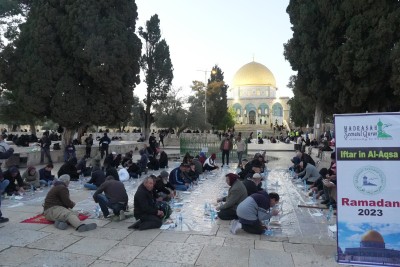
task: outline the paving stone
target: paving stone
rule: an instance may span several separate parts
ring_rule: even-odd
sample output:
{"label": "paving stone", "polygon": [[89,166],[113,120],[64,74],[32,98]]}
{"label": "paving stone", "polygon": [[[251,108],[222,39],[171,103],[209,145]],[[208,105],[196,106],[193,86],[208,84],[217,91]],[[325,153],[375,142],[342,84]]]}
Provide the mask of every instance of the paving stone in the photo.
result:
{"label": "paving stone", "polygon": [[237,248],[232,247],[210,246],[205,246],[202,251],[199,258],[196,262],[196,267],[197,265],[206,266],[244,266],[242,267],[248,266],[249,254],[249,249]]}
{"label": "paving stone", "polygon": [[117,245],[109,250],[106,254],[105,254],[99,259],[112,261],[125,263],[127,264],[134,260],[137,255],[144,249],[143,247],[126,245]]}
{"label": "paving stone", "polygon": [[244,239],[260,240],[260,235],[251,234],[247,233],[242,230],[239,230],[236,235],[233,235],[230,231],[229,226],[227,226],[221,225],[216,235],[216,236],[223,237],[231,238]]}
{"label": "paving stone", "polygon": [[161,233],[155,238],[156,241],[173,242],[183,243],[188,239],[189,235],[185,234],[178,233],[172,232],[163,233],[165,232]]}
{"label": "paving stone", "polygon": [[293,253],[291,252],[304,253],[310,255],[314,255],[316,254],[314,248],[311,244],[296,244],[284,242],[283,245],[285,252]]}
{"label": "paving stone", "polygon": [[21,230],[16,228],[15,230],[11,231],[7,231],[5,227],[4,228],[0,228],[0,244],[6,245],[17,246],[25,246],[42,238],[48,235],[50,234],[48,233],[31,230]]}
{"label": "paving stone", "polygon": [[9,245],[0,245],[0,251],[2,251],[10,247]]}
{"label": "paving stone", "polygon": [[291,236],[293,237],[289,237],[289,243],[309,244],[314,244],[333,245],[337,245],[337,241],[327,236],[326,237],[322,237],[316,236],[317,237],[305,236]]}
{"label": "paving stone", "polygon": [[315,251],[317,255],[328,257],[333,256],[337,254],[337,246],[327,245],[313,245]]}
{"label": "paving stone", "polygon": [[255,250],[251,249],[250,252],[249,267],[257,267],[261,266],[266,267],[273,267],[280,266],[289,267],[294,266],[294,264],[290,253],[280,252],[282,251],[264,250]]}
{"label": "paving stone", "polygon": [[297,253],[292,253],[292,257],[295,265],[297,267],[321,267],[319,266],[330,267],[343,266],[336,263],[334,256],[328,257],[321,256],[317,255],[313,255],[311,258],[309,254]]}
{"label": "paving stone", "polygon": [[273,242],[288,242],[289,238],[290,237],[284,236],[274,236],[260,235],[260,240],[268,241]]}
{"label": "paving stone", "polygon": [[96,260],[92,265],[91,263],[90,267],[111,267],[109,266],[116,267],[126,267],[127,265],[127,264],[119,262],[115,262],[102,260]]}
{"label": "paving stone", "polygon": [[76,266],[83,267],[88,266],[95,261],[96,257],[91,256],[60,252],[56,251],[46,251],[30,259],[29,262],[25,262],[25,263],[19,266],[24,267],[42,267],[46,266],[57,267],[78,267]]}
{"label": "paving stone", "polygon": [[188,250],[188,243],[173,243],[157,241],[153,241],[150,245],[145,248],[137,257],[139,259],[153,260],[160,261],[165,261],[179,263],[194,264],[200,253],[203,245],[199,244],[191,244]]}
{"label": "paving stone", "polygon": [[255,240],[250,239],[246,239],[230,238],[226,237],[228,238],[225,238],[225,242],[224,242],[223,246],[236,247],[246,248],[251,249],[249,248],[254,249],[254,242]]}
{"label": "paving stone", "polygon": [[60,251],[64,249],[74,243],[83,238],[81,237],[71,235],[55,234],[51,234],[35,242],[32,243],[27,247],[36,248],[47,250],[53,250]]}
{"label": "paving stone", "polygon": [[161,230],[157,229],[149,229],[151,230],[139,231],[134,231],[124,239],[120,242],[120,244],[124,244],[136,246],[142,246],[144,247],[150,244],[154,239],[155,237],[161,233]]}
{"label": "paving stone", "polygon": [[284,252],[283,243],[281,242],[273,242],[267,241],[255,240],[255,249],[273,250]]}
{"label": "paving stone", "polygon": [[105,228],[107,228],[120,229],[127,230],[129,226],[133,224],[134,223],[128,222],[125,220],[123,221],[112,221],[104,225]]}
{"label": "paving stone", "polygon": [[99,227],[96,229],[91,231],[83,232],[79,232],[75,231],[73,234],[78,236],[91,237],[101,237],[102,239],[113,240],[117,240],[119,241],[123,239],[133,232],[127,229],[125,230],[120,229],[104,228]]}
{"label": "paving stone", "polygon": [[76,232],[76,229],[71,226],[64,230],[57,229],[54,225],[55,224],[50,224],[52,225],[47,225],[47,226],[41,229],[40,230],[40,231],[50,233],[62,235],[68,235],[72,234]]}
{"label": "paving stone", "polygon": [[43,251],[41,250],[25,248],[17,247],[11,247],[7,249],[0,252],[0,262],[1,266],[7,265],[10,266],[18,266],[18,265],[30,260],[33,257],[39,254],[43,253]]}
{"label": "paving stone", "polygon": [[64,250],[63,252],[67,252],[80,254],[94,256],[100,256],[102,255],[109,250],[118,243],[117,241],[106,239],[102,239],[96,238],[86,237],[75,243]]}
{"label": "paving stone", "polygon": [[196,243],[206,245],[211,245],[222,246],[225,240],[225,238],[221,237],[216,237],[197,235],[190,235],[188,239],[184,242],[187,243]]}
{"label": "paving stone", "polygon": [[165,262],[156,261],[139,259],[135,259],[132,263],[127,266],[128,267],[181,267],[181,264],[177,263]]}

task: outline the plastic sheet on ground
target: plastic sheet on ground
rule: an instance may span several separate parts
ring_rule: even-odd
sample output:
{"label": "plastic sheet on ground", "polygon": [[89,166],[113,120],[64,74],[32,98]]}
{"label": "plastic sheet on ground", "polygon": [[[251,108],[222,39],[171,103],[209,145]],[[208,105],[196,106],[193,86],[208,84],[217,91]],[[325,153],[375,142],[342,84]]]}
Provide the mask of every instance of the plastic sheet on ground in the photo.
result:
{"label": "plastic sheet on ground", "polygon": [[[266,187],[268,192],[277,192],[280,196],[280,204],[275,208],[279,210],[279,215],[271,218],[270,225],[272,229],[272,235],[279,236],[305,236],[310,235],[321,238],[328,237],[332,237],[332,231],[328,231],[329,225],[335,223],[333,217],[328,223],[327,218],[328,210],[319,208],[316,203],[313,203],[303,185],[293,181],[286,167],[270,161],[268,165],[269,170],[266,175],[267,179],[263,183],[263,187]],[[198,185],[194,186],[192,190],[187,192],[179,192],[178,197],[173,205],[173,212],[167,224],[164,228],[173,231],[191,231],[210,232],[217,222],[211,219],[209,207],[205,211],[205,203],[210,203],[213,208],[217,198],[227,194],[229,188],[225,182],[225,174],[231,172],[236,172],[236,167],[219,169],[202,175]],[[91,219],[98,217],[97,205],[93,200],[92,196],[95,191],[90,191],[83,188],[83,183],[89,179],[86,177],[85,181],[71,182],[69,188],[71,192],[71,199],[77,202],[74,209],[91,215]],[[11,199],[2,200],[2,208],[9,208],[26,205],[35,205],[43,203],[45,196],[49,189],[47,186],[44,190],[36,191],[33,195],[31,191],[24,194],[20,200]],[[142,183],[144,176],[142,178],[136,179],[131,179],[124,183],[128,194],[130,212],[133,208],[133,198],[138,186]],[[158,175],[161,170],[152,172],[151,170],[148,174]],[[298,205],[304,205],[308,208],[299,208]],[[287,159],[291,158],[291,153],[288,153]],[[181,224],[179,218],[181,214],[182,219]],[[172,168],[166,170],[170,172]]]}

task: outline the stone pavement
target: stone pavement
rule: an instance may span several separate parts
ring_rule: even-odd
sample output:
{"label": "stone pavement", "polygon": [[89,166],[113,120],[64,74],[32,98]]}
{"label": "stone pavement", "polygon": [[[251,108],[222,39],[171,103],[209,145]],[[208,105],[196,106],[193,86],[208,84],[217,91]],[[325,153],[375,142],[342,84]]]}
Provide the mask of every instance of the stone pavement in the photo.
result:
{"label": "stone pavement", "polygon": [[[294,156],[294,152],[284,152],[280,150],[266,153],[274,158],[268,165],[270,172],[268,180],[268,191],[278,191],[282,198],[282,214],[280,218],[282,229],[275,231],[272,236],[248,234],[240,230],[235,236],[229,232],[229,222],[217,220],[214,224],[201,217],[204,201],[215,199],[222,191],[227,189],[223,182],[224,174],[235,169],[226,169],[206,178],[190,195],[182,195],[184,205],[185,227],[168,230],[133,231],[126,228],[135,221],[132,217],[121,222],[95,218],[86,221],[99,224],[96,230],[80,233],[71,228],[63,231],[57,229],[52,225],[19,223],[23,220],[39,214],[42,210],[41,204],[47,190],[26,196],[26,200],[2,200],[3,215],[10,218],[10,222],[1,225],[0,232],[0,266],[150,266],[308,266],[339,266],[335,261],[336,241],[329,233],[323,210],[297,208],[297,204],[309,202],[301,187],[290,180],[285,170],[290,163],[289,159]],[[91,213],[94,205],[90,192],[82,189],[79,182],[71,183],[71,197],[77,204],[78,209],[89,210]],[[126,186],[129,193],[131,207],[134,191],[140,181],[128,182]]]}

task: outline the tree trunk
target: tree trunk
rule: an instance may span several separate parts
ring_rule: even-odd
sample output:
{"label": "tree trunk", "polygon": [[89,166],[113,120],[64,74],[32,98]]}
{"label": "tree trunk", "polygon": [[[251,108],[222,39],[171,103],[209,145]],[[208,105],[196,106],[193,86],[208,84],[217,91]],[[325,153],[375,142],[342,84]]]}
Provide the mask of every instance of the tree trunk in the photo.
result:
{"label": "tree trunk", "polygon": [[144,132],[143,134],[146,141],[149,138],[151,122],[151,116],[150,112],[151,104],[147,103],[146,104],[145,119],[144,128]]}
{"label": "tree trunk", "polygon": [[77,135],[77,140],[80,142],[78,143],[82,143],[82,140],[81,139],[85,132],[86,132],[88,128],[87,124],[86,126],[82,126],[78,128]]}
{"label": "tree trunk", "polygon": [[34,123],[32,123],[34,122],[30,123],[30,130],[31,134],[36,135],[36,127]]}
{"label": "tree trunk", "polygon": [[314,125],[314,136],[318,141],[321,134],[321,130],[323,125],[322,124],[322,110],[321,105],[317,99],[316,107],[315,108]]}
{"label": "tree trunk", "polygon": [[75,134],[75,129],[65,128],[64,126],[64,130],[62,134],[62,146],[64,147],[71,142],[72,142],[74,134]]}

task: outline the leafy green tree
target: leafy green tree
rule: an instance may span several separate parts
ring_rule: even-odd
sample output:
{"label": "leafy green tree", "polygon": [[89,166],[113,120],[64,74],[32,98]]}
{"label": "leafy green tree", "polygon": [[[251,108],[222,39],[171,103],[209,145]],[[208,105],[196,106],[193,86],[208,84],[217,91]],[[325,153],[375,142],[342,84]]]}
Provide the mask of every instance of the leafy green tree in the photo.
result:
{"label": "leafy green tree", "polygon": [[393,48],[400,39],[400,5],[398,1],[386,1],[382,0],[372,1],[367,1],[357,0],[355,1],[342,1],[341,10],[344,15],[346,24],[345,35],[345,40],[338,49],[338,61],[335,63],[338,70],[338,77],[343,88],[340,93],[338,101],[338,106],[343,112],[388,111],[399,111],[399,98],[394,96],[394,88],[390,83],[392,76],[399,76],[399,71],[392,72],[392,66],[391,52],[396,53]]}
{"label": "leafy green tree", "polygon": [[219,129],[223,129],[225,131],[229,128],[233,128],[235,124],[235,120],[236,114],[235,110],[231,107],[230,106],[225,114],[225,115],[220,122],[218,126]]}
{"label": "leafy green tree", "polygon": [[154,116],[156,126],[162,128],[174,129],[178,136],[183,130],[187,128],[187,111],[183,107],[184,102],[183,98],[178,96],[181,89],[176,90],[171,90],[168,94],[165,100],[159,103],[154,105],[153,107],[155,111]]}
{"label": "leafy green tree", "polygon": [[136,95],[135,97],[134,95],[133,100],[131,115],[131,120],[130,125],[137,127],[143,128],[144,127],[144,123],[145,113],[144,105],[139,99]]}
{"label": "leafy green tree", "polygon": [[216,64],[212,69],[208,82],[206,90],[207,94],[207,99],[206,97],[207,105],[207,118],[208,122],[214,126],[220,127],[222,123],[225,116],[228,110],[227,103],[227,92],[228,86],[224,80],[224,74],[220,68]]}
{"label": "leafy green tree", "polygon": [[72,0],[66,1],[36,1],[32,3],[26,23],[21,25],[21,31],[17,40],[5,48],[1,55],[0,69],[1,77],[4,81],[4,86],[13,93],[17,105],[23,107],[28,113],[40,118],[45,116],[66,128],[64,132],[64,142],[68,142],[76,129],[92,124],[99,125],[114,125],[129,119],[133,97],[132,91],[139,82],[139,61],[141,50],[141,43],[135,32],[135,26],[137,15],[137,7],[133,0],[118,1]]}
{"label": "leafy green tree", "polygon": [[172,84],[173,76],[173,66],[170,57],[169,47],[164,39],[161,39],[160,25],[160,21],[157,14],[154,14],[146,23],[145,30],[143,27],[139,27],[139,34],[143,39],[145,43],[145,48],[140,63],[145,75],[145,80],[147,87],[147,92],[144,101],[145,105],[145,109],[144,132],[147,139],[150,130],[151,122],[151,106],[165,100]]}
{"label": "leafy green tree", "polygon": [[[285,57],[290,63],[293,70],[297,71],[297,75],[294,81],[295,93],[300,93],[303,97],[307,95],[308,101],[305,105],[310,105],[315,107],[314,116],[314,125],[322,124],[322,119],[327,112],[331,114],[336,112],[335,105],[341,87],[336,78],[338,71],[335,66],[335,62],[337,59],[338,47],[343,43],[344,31],[343,26],[344,20],[343,13],[339,11],[339,1],[320,0],[322,1],[311,0],[299,1],[291,0],[287,9],[292,24],[293,36],[284,46],[284,53]],[[320,129],[315,128],[314,132],[318,137]]]}
{"label": "leafy green tree", "polygon": [[300,127],[308,125],[313,127],[315,106],[308,104],[313,101],[307,96],[302,95],[301,91],[298,90],[294,85],[297,76],[291,76],[289,81],[288,87],[292,89],[296,97],[289,99],[288,103],[290,106],[290,118],[293,124]]}

